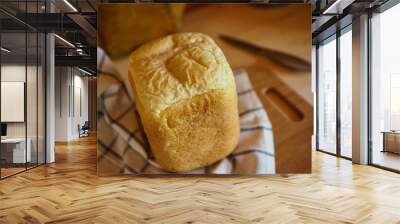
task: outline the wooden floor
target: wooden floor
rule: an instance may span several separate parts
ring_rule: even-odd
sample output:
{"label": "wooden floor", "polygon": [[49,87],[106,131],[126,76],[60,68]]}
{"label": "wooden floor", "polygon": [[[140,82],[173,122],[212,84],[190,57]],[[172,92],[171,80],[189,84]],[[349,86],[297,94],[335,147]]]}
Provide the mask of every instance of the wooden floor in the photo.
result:
{"label": "wooden floor", "polygon": [[288,177],[272,176],[251,178],[247,177],[235,178],[203,178],[199,177],[183,178],[107,177],[96,177],[96,139],[92,137],[83,140],[62,145],[57,145],[57,163],[40,167],[0,181],[0,223],[177,223],[400,223],[400,175],[372,167],[353,165],[348,161],[321,153],[313,152],[313,175],[292,175]]}
{"label": "wooden floor", "polygon": [[1,170],[1,177],[5,177],[21,172],[27,169],[24,168],[26,167],[21,168],[23,167],[18,167],[16,168],[12,167],[10,168],[0,168]]}

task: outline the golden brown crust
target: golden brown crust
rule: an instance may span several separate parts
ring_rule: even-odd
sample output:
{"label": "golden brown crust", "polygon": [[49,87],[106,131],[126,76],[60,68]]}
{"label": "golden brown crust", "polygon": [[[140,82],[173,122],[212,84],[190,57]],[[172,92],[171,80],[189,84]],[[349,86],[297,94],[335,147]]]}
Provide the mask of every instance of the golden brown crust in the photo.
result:
{"label": "golden brown crust", "polygon": [[167,170],[180,172],[192,170],[215,162],[230,154],[238,142],[239,134],[239,124],[236,89],[233,74],[222,52],[211,38],[203,34],[195,33],[183,33],[168,36],[148,43],[141,47],[131,55],[129,69],[131,83],[133,87],[139,113],[154,155],[158,163]]}
{"label": "golden brown crust", "polygon": [[112,59],[129,55],[133,50],[145,42],[177,31],[177,24],[169,10],[166,4],[125,4],[121,3],[117,4],[113,3],[114,4],[99,4],[98,9],[98,38],[99,44],[107,53]]}

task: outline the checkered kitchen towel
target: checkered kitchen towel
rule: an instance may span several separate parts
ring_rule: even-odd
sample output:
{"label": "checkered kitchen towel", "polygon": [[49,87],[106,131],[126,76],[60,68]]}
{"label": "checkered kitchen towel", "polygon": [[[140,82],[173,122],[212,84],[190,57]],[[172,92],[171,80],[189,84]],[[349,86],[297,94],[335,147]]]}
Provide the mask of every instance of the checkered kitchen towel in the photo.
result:
{"label": "checkered kitchen towel", "polygon": [[[98,175],[134,174],[168,174],[157,163],[154,159],[141,124],[138,112],[136,111],[135,102],[130,91],[130,85],[126,82],[127,78],[120,74],[121,68],[117,69],[118,63],[112,63],[102,50],[98,48],[98,69],[99,73],[98,80],[98,151],[97,155],[98,163]],[[241,130],[239,144],[233,152],[224,159],[206,167],[189,172],[188,174],[275,174],[275,159],[272,127],[267,115],[251,84],[247,74],[244,70],[234,71],[238,94],[238,102]]]}

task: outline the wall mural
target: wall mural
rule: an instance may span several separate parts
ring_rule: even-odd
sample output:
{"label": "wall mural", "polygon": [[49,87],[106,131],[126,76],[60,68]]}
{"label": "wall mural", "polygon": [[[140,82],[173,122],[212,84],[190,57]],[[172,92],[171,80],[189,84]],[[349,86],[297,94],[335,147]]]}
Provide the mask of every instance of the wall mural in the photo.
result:
{"label": "wall mural", "polygon": [[311,85],[311,18],[309,5],[282,5],[278,6],[226,4],[98,4],[98,84],[97,88],[98,120],[97,127],[98,149],[98,175],[139,174],[242,174],[311,173],[311,140],[313,124],[313,115]]}

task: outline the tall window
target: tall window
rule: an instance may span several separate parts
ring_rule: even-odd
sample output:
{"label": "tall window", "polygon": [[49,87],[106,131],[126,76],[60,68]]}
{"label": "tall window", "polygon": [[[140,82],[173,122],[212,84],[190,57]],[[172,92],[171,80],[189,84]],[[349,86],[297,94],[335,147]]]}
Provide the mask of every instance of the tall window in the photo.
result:
{"label": "tall window", "polygon": [[319,45],[318,50],[318,113],[318,149],[324,151],[332,153],[336,153],[336,94],[336,79],[337,75],[336,70],[336,37],[334,36],[325,42]]}
{"label": "tall window", "polygon": [[371,65],[372,69],[371,74],[371,96],[370,100],[371,108],[370,114],[371,126],[372,153],[371,154],[372,163],[378,165],[393,169],[400,170],[400,76],[400,63],[399,59],[400,45],[400,32],[399,28],[400,14],[400,4],[399,4],[383,12],[375,14],[371,19]]}
{"label": "tall window", "polygon": [[347,158],[352,158],[352,27],[350,25],[339,31],[340,36],[335,35],[322,42],[318,48],[317,62],[318,66],[318,93],[317,111],[318,119],[318,134],[317,145],[319,150],[335,154]]}
{"label": "tall window", "polygon": [[340,154],[345,157],[352,158],[352,38],[351,25],[349,27],[345,29],[340,37]]}

